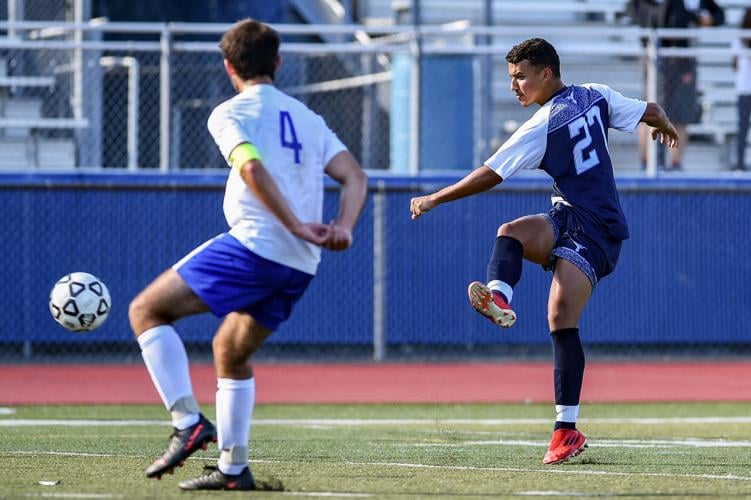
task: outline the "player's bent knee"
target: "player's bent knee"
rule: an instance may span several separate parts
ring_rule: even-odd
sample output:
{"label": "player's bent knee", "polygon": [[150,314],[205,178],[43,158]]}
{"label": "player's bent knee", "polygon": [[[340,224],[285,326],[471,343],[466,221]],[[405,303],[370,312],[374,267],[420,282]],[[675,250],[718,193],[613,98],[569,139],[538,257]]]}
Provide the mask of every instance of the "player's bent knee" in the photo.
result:
{"label": "player's bent knee", "polygon": [[139,295],[129,303],[128,316],[131,327],[136,337],[152,327],[171,322],[166,319],[161,317],[155,312],[149,301],[143,298],[143,295]]}
{"label": "player's bent knee", "polygon": [[497,236],[504,236],[515,237],[515,224],[512,222],[507,222],[498,227]]}
{"label": "player's bent knee", "polygon": [[140,296],[132,300],[129,305],[128,316],[131,327],[136,337],[137,336],[144,332],[143,326],[146,314],[145,311],[145,305]]}

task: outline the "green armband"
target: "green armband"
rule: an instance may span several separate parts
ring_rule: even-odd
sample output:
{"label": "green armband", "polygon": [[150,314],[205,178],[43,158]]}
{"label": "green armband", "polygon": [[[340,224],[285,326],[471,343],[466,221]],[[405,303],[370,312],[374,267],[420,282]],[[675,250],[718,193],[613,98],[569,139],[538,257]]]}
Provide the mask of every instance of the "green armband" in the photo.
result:
{"label": "green armband", "polygon": [[229,160],[231,167],[237,169],[239,173],[241,169],[248,161],[257,160],[261,161],[261,157],[258,151],[254,145],[249,143],[242,143],[233,149],[229,156]]}

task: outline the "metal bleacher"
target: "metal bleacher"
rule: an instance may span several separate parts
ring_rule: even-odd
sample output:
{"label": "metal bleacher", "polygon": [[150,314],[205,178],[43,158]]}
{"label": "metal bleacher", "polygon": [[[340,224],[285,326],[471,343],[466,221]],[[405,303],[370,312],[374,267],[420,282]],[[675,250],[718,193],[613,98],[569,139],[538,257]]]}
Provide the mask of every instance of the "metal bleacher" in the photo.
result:
{"label": "metal bleacher", "polygon": [[[625,12],[626,0],[494,0],[491,5],[492,24],[496,26],[530,26],[529,36],[536,36],[550,28],[581,27],[581,40],[577,42],[571,40],[557,41],[554,36],[548,37],[562,52],[564,81],[568,83],[602,82],[630,96],[646,98],[642,45],[638,37],[622,36],[632,25]],[[737,129],[737,100],[734,89],[734,76],[731,64],[732,56],[726,45],[710,41],[699,42],[698,48],[714,48],[715,52],[698,56],[698,89],[703,110],[701,122],[689,126],[690,141],[687,156],[688,170],[712,165],[716,168],[727,168],[733,160],[730,153]],[[475,26],[485,24],[484,0],[421,0],[421,23],[436,24],[465,20]],[[508,91],[506,80],[493,78],[493,113],[500,143],[513,129],[513,123],[521,123],[531,112],[526,109],[521,109]],[[410,0],[369,0],[361,4],[360,20],[366,24],[409,23]],[[617,163],[627,169],[638,169],[634,148],[638,139],[633,135],[614,131],[611,135],[612,152]],[[727,0],[721,3],[726,13],[725,31],[738,27],[744,10],[751,7],[750,0]],[[601,50],[603,57],[597,57],[593,65],[576,58],[577,43],[591,51],[593,46]],[[509,46],[519,40],[519,36],[494,37],[494,44]],[[495,57],[493,72],[504,73],[502,57]],[[607,56],[608,51],[621,55]],[[634,55],[625,55],[631,49]],[[611,28],[607,35],[605,27]]]}
{"label": "metal bleacher", "polygon": [[74,138],[68,137],[57,137],[44,131],[75,129],[85,127],[85,121],[62,118],[43,117],[41,98],[24,96],[19,90],[33,88],[52,89],[55,84],[55,78],[51,76],[25,76],[9,75],[7,58],[0,58],[0,152],[0,169],[24,170],[30,168],[59,168],[68,169],[76,167],[76,150]]}

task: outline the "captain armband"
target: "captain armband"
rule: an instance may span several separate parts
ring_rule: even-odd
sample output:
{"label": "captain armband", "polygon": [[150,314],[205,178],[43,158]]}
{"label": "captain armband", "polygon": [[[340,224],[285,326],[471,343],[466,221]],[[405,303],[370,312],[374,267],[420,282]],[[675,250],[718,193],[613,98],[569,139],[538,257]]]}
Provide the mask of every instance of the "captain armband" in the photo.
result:
{"label": "captain armband", "polygon": [[233,149],[229,156],[229,161],[232,168],[237,169],[238,173],[240,172],[242,168],[248,161],[255,160],[261,161],[261,156],[257,149],[253,144],[247,143],[242,143]]}

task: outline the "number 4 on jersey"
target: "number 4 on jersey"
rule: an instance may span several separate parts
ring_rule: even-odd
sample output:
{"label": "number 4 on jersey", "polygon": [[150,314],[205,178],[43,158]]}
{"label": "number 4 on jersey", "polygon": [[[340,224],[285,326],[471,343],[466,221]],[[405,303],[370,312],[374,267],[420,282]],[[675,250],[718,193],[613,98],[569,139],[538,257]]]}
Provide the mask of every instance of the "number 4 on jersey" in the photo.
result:
{"label": "number 4 on jersey", "polygon": [[[302,149],[302,145],[298,142],[296,133],[290,114],[285,111],[280,111],[280,121],[281,143],[281,147],[289,148],[293,150],[295,154],[295,163],[300,165],[300,150]],[[287,140],[289,135],[290,140]]]}

